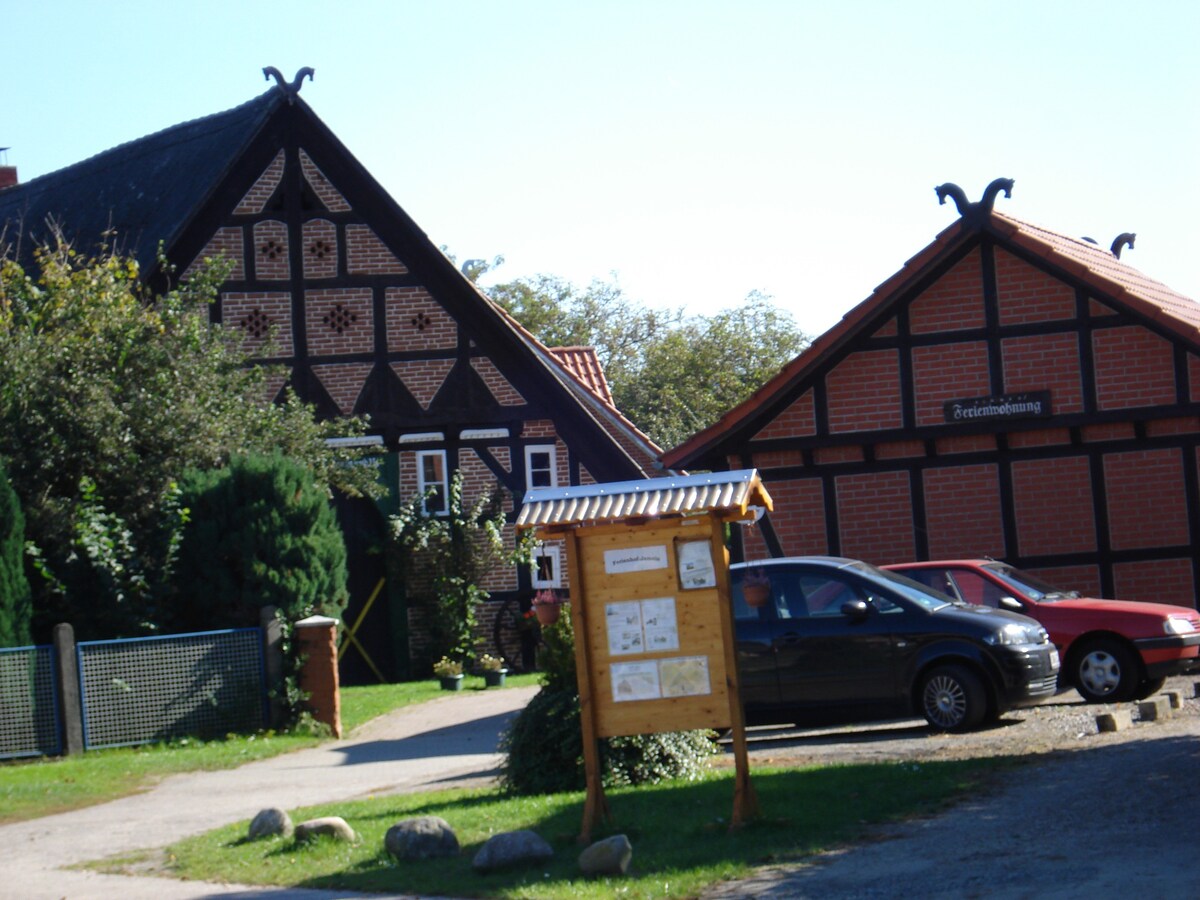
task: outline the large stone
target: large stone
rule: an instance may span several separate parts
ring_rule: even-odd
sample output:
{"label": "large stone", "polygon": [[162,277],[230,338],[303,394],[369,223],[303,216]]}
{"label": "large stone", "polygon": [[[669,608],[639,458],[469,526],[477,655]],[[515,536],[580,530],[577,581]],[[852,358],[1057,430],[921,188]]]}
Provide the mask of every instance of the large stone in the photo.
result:
{"label": "large stone", "polygon": [[297,842],[303,842],[318,836],[328,836],[340,841],[354,842],[358,839],[357,835],[343,818],[334,816],[312,819],[295,825],[294,837]]}
{"label": "large stone", "polygon": [[434,815],[405,819],[389,828],[384,839],[385,850],[397,859],[412,860],[457,856],[460,852],[460,846],[455,833],[447,821]]}
{"label": "large stone", "polygon": [[476,871],[486,872],[545,862],[553,857],[553,849],[545,840],[530,829],[496,834],[482,846],[473,859],[472,866]]}
{"label": "large stone", "polygon": [[1172,712],[1169,702],[1164,696],[1142,701],[1137,704],[1140,721],[1145,722],[1162,721],[1171,718]]}
{"label": "large stone", "polygon": [[580,855],[578,860],[581,872],[586,876],[623,875],[627,872],[632,856],[632,846],[626,835],[619,834],[591,844]]}
{"label": "large stone", "polygon": [[248,836],[250,840],[256,840],[260,838],[279,835],[287,837],[292,835],[294,828],[292,821],[286,811],[278,808],[265,808],[259,811],[249,825]]}
{"label": "large stone", "polygon": [[1125,709],[1121,709],[1097,715],[1095,719],[1099,733],[1108,733],[1126,730],[1132,727],[1132,717],[1130,711]]}

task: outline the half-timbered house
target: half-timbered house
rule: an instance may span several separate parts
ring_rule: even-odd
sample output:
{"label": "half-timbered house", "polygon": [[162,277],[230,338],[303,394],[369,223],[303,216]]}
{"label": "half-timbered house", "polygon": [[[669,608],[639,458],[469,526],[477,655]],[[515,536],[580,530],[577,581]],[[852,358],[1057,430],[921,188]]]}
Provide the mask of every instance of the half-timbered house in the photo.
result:
{"label": "half-timbered house", "polygon": [[[455,469],[462,472],[467,493],[475,495],[499,482],[518,506],[526,488],[643,478],[659,472],[658,449],[616,410],[594,355],[586,348],[546,348],[474,287],[298,96],[306,69],[290,85],[270,69],[278,84],[242,106],[143,137],[61,170],[0,191],[0,232],[27,263],[32,246],[54,238],[47,224],[53,221],[72,245],[89,253],[102,243],[137,259],[148,283],[161,289],[171,277],[158,255],[184,277],[206,258],[223,256],[233,264],[212,311],[213,321],[246,333],[260,361],[283,367],[273,392],[291,388],[324,417],[367,415],[373,441],[383,450],[392,502],[445,486]],[[363,501],[338,504],[351,556],[351,603],[345,620],[354,638],[343,662],[350,680],[409,675],[422,642],[400,585],[387,585],[378,547],[386,513]],[[496,600],[528,595],[536,586],[562,586],[561,555],[552,547],[540,553],[540,568],[495,571],[485,586]]]}
{"label": "half-timbered house", "polygon": [[1144,275],[1121,258],[1135,236],[1122,234],[1110,246],[1057,234],[995,210],[995,199],[1013,183],[998,179],[972,204],[954,184],[938,188],[942,199],[954,198],[961,217],[766,385],[712,426],[663,456],[670,468],[759,469],[776,505],[753,532],[744,528],[746,557],[833,553],[883,564],[919,559],[993,556],[1045,574],[1051,581],[1096,595],[1194,605],[1200,578],[1200,493],[1197,449],[1200,444],[1200,305]]}

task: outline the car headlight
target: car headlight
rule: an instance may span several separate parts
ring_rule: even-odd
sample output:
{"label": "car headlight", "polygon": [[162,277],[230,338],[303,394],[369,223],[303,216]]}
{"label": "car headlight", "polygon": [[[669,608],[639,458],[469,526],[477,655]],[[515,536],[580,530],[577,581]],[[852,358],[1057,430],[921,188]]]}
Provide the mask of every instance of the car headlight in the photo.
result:
{"label": "car headlight", "polygon": [[985,642],[994,645],[1012,645],[1039,644],[1048,640],[1048,635],[1041,626],[1026,626],[1015,622],[1004,625],[999,631],[984,638]]}
{"label": "car headlight", "polygon": [[1175,635],[1184,635],[1193,633],[1196,629],[1190,620],[1182,617],[1172,616],[1168,616],[1163,622],[1163,629],[1165,633]]}

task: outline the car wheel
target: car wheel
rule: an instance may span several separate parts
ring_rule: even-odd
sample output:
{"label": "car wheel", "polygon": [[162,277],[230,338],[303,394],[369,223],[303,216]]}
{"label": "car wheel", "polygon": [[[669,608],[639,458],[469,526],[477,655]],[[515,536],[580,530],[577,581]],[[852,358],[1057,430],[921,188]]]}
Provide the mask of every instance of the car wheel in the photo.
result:
{"label": "car wheel", "polygon": [[1087,703],[1104,703],[1125,701],[1133,698],[1140,680],[1137,663],[1132,653],[1121,644],[1111,640],[1099,640],[1085,646],[1077,657],[1074,667],[1074,686]]}
{"label": "car wheel", "polygon": [[1165,684],[1166,678],[1158,678],[1143,681],[1139,684],[1133,699],[1141,700],[1159,692]]}
{"label": "car wheel", "polygon": [[923,680],[921,688],[921,710],[930,725],[941,731],[966,731],[978,725],[983,719],[987,711],[986,694],[983,684],[974,673],[962,666],[951,665],[935,668]]}

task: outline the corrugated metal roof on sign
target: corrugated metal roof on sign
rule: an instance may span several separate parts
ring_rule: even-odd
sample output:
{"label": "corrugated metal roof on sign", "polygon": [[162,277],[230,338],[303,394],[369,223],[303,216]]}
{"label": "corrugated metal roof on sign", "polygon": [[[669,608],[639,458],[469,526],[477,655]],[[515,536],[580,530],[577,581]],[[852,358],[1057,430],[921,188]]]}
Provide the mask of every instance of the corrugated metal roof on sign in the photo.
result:
{"label": "corrugated metal roof on sign", "polygon": [[771,508],[771,499],[763,487],[756,470],[737,471],[560,488],[539,489],[528,492],[517,520],[517,528],[611,521],[629,517],[639,517],[695,514],[713,511],[730,511],[744,516],[752,506]]}

